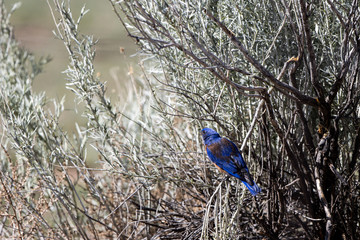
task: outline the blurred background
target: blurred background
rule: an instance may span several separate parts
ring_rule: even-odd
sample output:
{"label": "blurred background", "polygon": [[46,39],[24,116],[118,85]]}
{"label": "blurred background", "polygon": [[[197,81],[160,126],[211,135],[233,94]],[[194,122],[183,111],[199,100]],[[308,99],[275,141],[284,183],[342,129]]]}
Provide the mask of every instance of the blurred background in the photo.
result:
{"label": "blurred background", "polygon": [[[20,7],[12,14],[11,22],[14,27],[15,37],[20,43],[25,48],[34,54],[37,58],[50,56],[52,60],[44,67],[43,72],[36,79],[33,87],[36,92],[40,92],[45,91],[47,98],[55,98],[59,100],[66,95],[65,110],[61,123],[64,127],[64,130],[73,130],[76,122],[82,123],[81,114],[75,114],[74,94],[65,87],[66,80],[66,75],[62,73],[67,67],[68,61],[68,55],[62,41],[56,38],[52,32],[55,27],[47,1],[43,0],[23,0]],[[106,0],[75,0],[70,2],[74,19],[77,19],[83,6],[90,10],[83,19],[80,25],[80,31],[84,34],[92,35],[97,39],[95,65],[96,72],[100,75],[101,81],[106,82],[109,96],[115,101],[126,98],[127,89],[129,78],[128,74],[137,66],[138,59],[133,56],[137,50],[135,43],[128,36],[114,12],[110,3]],[[5,0],[8,12],[19,1]]]}

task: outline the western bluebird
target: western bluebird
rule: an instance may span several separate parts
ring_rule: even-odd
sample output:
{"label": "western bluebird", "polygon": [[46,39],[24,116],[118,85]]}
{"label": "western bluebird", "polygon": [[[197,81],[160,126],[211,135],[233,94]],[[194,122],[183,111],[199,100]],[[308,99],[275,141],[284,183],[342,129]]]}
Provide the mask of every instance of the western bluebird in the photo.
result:
{"label": "western bluebird", "polygon": [[250,191],[253,196],[254,196],[261,192],[261,189],[256,184],[252,178],[251,174],[250,174],[245,162],[242,157],[240,152],[236,146],[233,142],[225,138],[221,138],[219,134],[214,130],[210,128],[205,128],[201,130],[202,138],[203,138],[208,156],[213,163],[221,170],[226,172],[231,175],[241,180]]}

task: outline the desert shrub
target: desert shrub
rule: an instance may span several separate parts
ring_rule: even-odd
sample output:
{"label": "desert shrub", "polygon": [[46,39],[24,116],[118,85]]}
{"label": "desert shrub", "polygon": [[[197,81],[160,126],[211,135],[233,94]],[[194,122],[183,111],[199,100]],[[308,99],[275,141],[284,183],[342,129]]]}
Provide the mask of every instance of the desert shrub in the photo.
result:
{"label": "desert shrub", "polygon": [[[14,37],[8,14],[1,1],[1,87],[0,103],[2,128],[1,175],[1,235],[8,238],[163,239],[357,239],[359,235],[359,151],[360,147],[359,102],[359,5],[357,1],[317,1],[309,3],[302,1],[143,1],[139,0],[109,1],[127,32],[140,46],[141,68],[143,72],[129,77],[129,98],[127,103],[112,102],[106,94],[106,84],[95,72],[94,62],[96,40],[79,32],[79,25],[86,10],[81,11],[79,19],[73,19],[69,5],[54,0],[50,5],[56,28],[55,35],[62,40],[69,55],[69,64],[66,72],[67,86],[77,97],[77,104],[85,104],[83,115],[87,121],[86,126],[78,126],[76,134],[63,132],[59,119],[63,110],[63,101],[47,100],[44,94],[37,94],[32,91],[32,83],[48,59],[38,59],[20,47]],[[253,198],[237,179],[227,178],[216,170],[207,159],[198,131],[207,125],[237,143],[263,193]],[[96,150],[98,167],[90,168],[87,161],[88,147]]]}

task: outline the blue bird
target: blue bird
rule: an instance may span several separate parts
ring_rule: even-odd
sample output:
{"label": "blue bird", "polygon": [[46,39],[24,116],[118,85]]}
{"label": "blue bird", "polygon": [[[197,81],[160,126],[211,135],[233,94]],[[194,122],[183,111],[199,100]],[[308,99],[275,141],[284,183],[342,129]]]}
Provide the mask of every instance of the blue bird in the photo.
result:
{"label": "blue bird", "polygon": [[241,180],[249,190],[253,196],[255,196],[262,191],[256,184],[252,178],[251,174],[250,174],[245,162],[242,157],[240,152],[234,143],[226,138],[222,138],[216,131],[210,128],[203,128],[201,132],[205,145],[208,156],[213,163],[221,170],[219,171],[225,172]]}

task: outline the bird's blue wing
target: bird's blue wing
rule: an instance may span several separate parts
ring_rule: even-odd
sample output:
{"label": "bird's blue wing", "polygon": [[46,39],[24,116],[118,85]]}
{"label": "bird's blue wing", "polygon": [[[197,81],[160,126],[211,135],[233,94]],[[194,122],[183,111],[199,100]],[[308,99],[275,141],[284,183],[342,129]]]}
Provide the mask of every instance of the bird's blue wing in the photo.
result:
{"label": "bird's blue wing", "polygon": [[212,144],[206,146],[207,152],[209,157],[214,163],[227,172],[231,175],[243,180],[241,170],[248,173],[248,169],[239,151],[234,143],[225,138],[221,138],[220,140]]}
{"label": "bird's blue wing", "polygon": [[222,138],[217,141],[209,145],[206,145],[206,149],[209,157],[216,165],[231,175],[238,178],[243,182],[254,196],[262,190],[256,185],[251,176],[245,162],[242,157],[241,154],[235,144],[226,138]]}
{"label": "bird's blue wing", "polygon": [[236,146],[233,142],[223,137],[221,141],[224,146],[229,146],[225,148],[230,149],[232,150],[228,152],[226,151],[225,150],[224,154],[231,154],[229,155],[237,166],[242,166],[240,167],[248,169],[246,164],[240,152]]}

